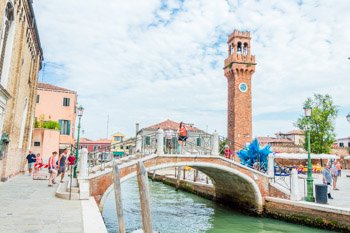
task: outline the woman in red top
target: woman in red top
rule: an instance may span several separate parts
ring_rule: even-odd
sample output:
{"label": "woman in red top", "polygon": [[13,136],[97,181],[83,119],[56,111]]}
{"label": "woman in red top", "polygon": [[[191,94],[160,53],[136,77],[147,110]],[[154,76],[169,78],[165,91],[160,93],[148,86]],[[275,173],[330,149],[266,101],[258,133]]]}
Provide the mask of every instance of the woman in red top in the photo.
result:
{"label": "woman in red top", "polygon": [[232,153],[228,145],[225,145],[224,155],[227,159],[231,159]]}
{"label": "woman in red top", "polygon": [[178,137],[178,141],[182,142],[181,143],[181,153],[180,151],[181,155],[183,153],[184,141],[185,143],[188,137],[187,134],[187,130],[184,123],[182,122],[181,121],[179,127],[178,132],[179,136]]}

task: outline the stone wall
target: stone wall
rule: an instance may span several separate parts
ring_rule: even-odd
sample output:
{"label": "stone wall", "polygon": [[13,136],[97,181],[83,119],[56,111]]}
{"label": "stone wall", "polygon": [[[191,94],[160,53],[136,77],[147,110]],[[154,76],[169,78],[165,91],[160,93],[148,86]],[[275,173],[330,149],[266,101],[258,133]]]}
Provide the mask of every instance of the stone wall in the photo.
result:
{"label": "stone wall", "polygon": [[329,207],[326,205],[322,205],[313,203],[299,202],[295,202],[287,200],[276,198],[266,198],[265,200],[264,213],[270,217],[295,223],[307,225],[324,229],[334,230],[344,232],[350,232],[350,212],[340,208],[333,207]]}
{"label": "stone wall", "polygon": [[3,21],[6,4],[9,2],[13,4],[14,12],[14,35],[12,51],[10,61],[10,68],[7,86],[3,87],[9,93],[10,97],[7,102],[6,107],[2,133],[8,134],[10,141],[4,151],[4,156],[0,163],[0,172],[1,180],[4,181],[23,170],[26,163],[25,156],[31,145],[36,93],[35,89],[37,84],[38,73],[41,67],[42,55],[37,29],[35,24],[33,12],[30,1],[26,0],[20,0],[12,1],[7,0],[0,3],[0,22]]}

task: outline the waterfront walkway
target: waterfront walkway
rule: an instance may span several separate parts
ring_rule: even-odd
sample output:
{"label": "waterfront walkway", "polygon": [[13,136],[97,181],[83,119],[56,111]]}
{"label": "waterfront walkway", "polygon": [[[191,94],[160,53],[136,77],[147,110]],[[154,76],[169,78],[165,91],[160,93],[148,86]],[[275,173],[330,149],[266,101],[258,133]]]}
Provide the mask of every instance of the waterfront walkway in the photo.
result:
{"label": "waterfront walkway", "polygon": [[106,232],[101,216],[93,199],[81,201],[82,200],[65,200],[55,197],[55,192],[58,186],[48,187],[48,180],[33,180],[29,175],[20,175],[4,183],[0,183],[0,233],[53,233],[58,232],[63,233],[98,232]]}

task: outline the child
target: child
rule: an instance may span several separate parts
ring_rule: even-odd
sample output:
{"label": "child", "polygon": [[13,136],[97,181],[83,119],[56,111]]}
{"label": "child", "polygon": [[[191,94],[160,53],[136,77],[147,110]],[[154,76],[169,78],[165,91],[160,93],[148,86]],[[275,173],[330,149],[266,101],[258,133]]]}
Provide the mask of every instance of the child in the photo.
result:
{"label": "child", "polygon": [[53,152],[49,159],[48,165],[49,173],[50,173],[49,182],[48,186],[51,187],[52,187],[52,184],[56,184],[55,180],[57,173],[56,166],[56,162],[57,152],[55,152],[57,151]]}

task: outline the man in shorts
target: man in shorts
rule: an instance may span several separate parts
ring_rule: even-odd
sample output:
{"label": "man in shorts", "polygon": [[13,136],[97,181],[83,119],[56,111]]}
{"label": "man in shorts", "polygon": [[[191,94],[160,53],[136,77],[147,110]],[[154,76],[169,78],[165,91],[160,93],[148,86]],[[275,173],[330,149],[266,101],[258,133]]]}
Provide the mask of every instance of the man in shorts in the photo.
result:
{"label": "man in shorts", "polygon": [[32,151],[29,151],[29,153],[26,158],[28,162],[28,171],[30,176],[32,173],[33,168],[34,166],[35,161],[36,163],[36,158],[35,154],[32,153]]}
{"label": "man in shorts", "polygon": [[65,149],[61,155],[59,156],[58,161],[58,174],[57,176],[61,175],[61,181],[59,182],[63,183],[65,181],[63,181],[65,173],[68,155],[68,149]]}

